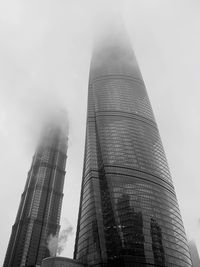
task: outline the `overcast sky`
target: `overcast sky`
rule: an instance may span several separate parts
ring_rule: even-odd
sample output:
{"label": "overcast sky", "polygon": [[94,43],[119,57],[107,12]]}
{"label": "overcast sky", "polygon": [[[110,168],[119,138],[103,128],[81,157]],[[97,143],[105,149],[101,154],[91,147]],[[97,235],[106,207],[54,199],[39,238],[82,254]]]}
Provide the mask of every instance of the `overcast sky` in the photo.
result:
{"label": "overcast sky", "polygon": [[200,147],[200,53],[200,0],[125,0],[121,1],[73,0],[0,0],[0,155],[0,211],[1,215],[0,226],[0,265],[2,265],[15,218],[36,144],[37,133],[41,126],[40,117],[43,111],[53,110],[58,107],[63,107],[67,109],[70,124],[67,168],[62,213],[63,222],[67,218],[73,227],[73,233],[70,237],[62,256],[72,257],[76,227],[80,193],[83,160],[87,99],[87,90],[89,67],[92,50],[92,43],[96,22],[110,14],[116,13],[120,11],[131,40],[147,89],[153,108],[171,171],[186,231],[189,238],[194,238],[200,251],[200,161],[199,153]]}

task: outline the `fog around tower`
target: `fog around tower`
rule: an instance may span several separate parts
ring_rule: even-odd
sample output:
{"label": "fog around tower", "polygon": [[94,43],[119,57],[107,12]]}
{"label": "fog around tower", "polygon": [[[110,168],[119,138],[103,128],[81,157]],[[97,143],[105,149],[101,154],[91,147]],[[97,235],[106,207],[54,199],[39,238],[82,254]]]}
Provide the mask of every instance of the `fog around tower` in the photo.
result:
{"label": "fog around tower", "polygon": [[[189,237],[195,240],[200,251],[200,233],[198,203],[200,202],[199,163],[200,109],[199,46],[200,4],[198,0],[126,0],[122,1],[72,0],[62,1],[48,0],[22,1],[9,0],[0,2],[0,58],[0,168],[1,172],[0,185],[2,189],[0,196],[0,209],[2,217],[0,222],[1,242],[0,263],[3,262],[13,223],[15,219],[20,199],[37,141],[38,132],[41,128],[43,114],[50,116],[51,112],[61,108],[67,109],[68,118],[70,126],[67,166],[63,201],[62,216],[69,219],[74,230],[76,228],[83,160],[85,131],[88,78],[90,62],[94,42],[99,40],[107,26],[109,22],[116,21],[116,17],[121,13],[123,22],[127,31],[143,76],[158,125],[173,179],[186,231]],[[63,256],[72,257],[75,230],[69,236],[67,245],[62,254]]]}
{"label": "fog around tower", "polygon": [[50,234],[48,237],[47,242],[47,247],[49,250],[50,256],[52,256],[61,255],[61,254],[64,250],[67,244],[68,238],[69,238],[71,234],[72,236],[73,228],[67,219],[66,218],[62,220],[62,227],[58,235],[54,235]]}

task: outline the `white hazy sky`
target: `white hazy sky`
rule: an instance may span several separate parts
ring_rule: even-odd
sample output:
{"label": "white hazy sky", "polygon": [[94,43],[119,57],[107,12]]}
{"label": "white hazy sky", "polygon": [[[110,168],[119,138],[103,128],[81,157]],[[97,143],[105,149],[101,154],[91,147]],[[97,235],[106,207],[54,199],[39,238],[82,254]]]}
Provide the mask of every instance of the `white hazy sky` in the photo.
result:
{"label": "white hazy sky", "polygon": [[62,256],[72,257],[78,210],[83,160],[87,99],[87,88],[90,60],[92,49],[92,33],[95,29],[95,23],[109,14],[120,10],[124,19],[124,23],[130,36],[155,114],[171,171],[187,235],[195,240],[200,252],[200,159],[199,155],[200,145],[200,51],[200,0],[125,0],[121,1],[73,0],[0,0],[0,151],[0,211],[1,215],[0,226],[0,265],[2,265],[14,221],[34,151],[41,113],[46,110],[52,110],[58,106],[65,107],[68,112],[70,127],[67,169],[62,212],[62,217],[70,222],[74,229]]}

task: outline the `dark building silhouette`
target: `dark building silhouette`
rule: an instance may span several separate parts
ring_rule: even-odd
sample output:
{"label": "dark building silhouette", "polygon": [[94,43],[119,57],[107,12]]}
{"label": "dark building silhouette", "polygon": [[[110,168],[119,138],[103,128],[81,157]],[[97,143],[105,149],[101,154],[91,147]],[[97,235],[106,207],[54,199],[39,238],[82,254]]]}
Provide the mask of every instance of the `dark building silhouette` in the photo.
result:
{"label": "dark building silhouette", "polygon": [[115,266],[132,266],[136,267],[143,266],[154,266],[187,267],[192,266],[186,237],[174,189],[165,155],[157,126],[142,77],[129,41],[123,30],[107,27],[101,40],[96,44],[93,54],[90,71],[85,150],[81,197],[74,254],[75,259],[90,266],[102,266],[106,267]]}
{"label": "dark building silhouette", "polygon": [[47,240],[50,235],[57,235],[60,227],[59,223],[62,203],[66,161],[67,143],[66,122],[62,121],[61,117],[55,117],[52,122],[49,122],[44,129],[41,140],[33,158],[32,164],[28,175],[24,191],[23,191],[16,219],[13,227],[3,267],[32,266],[40,265],[43,258],[51,256],[47,246]]}
{"label": "dark building silhouette", "polygon": [[152,239],[152,247],[154,258],[154,264],[157,266],[166,266],[165,263],[165,255],[162,238],[162,233],[161,229],[159,225],[156,221],[156,220],[152,218],[151,221],[151,229],[150,231]]}
{"label": "dark building silhouette", "polygon": [[198,251],[196,245],[194,241],[190,241],[189,244],[190,252],[193,265],[193,267],[199,267],[200,265],[200,260]]}
{"label": "dark building silhouette", "polygon": [[124,194],[118,199],[117,204],[117,211],[119,219],[120,224],[118,226],[120,229],[121,236],[122,248],[120,252],[120,255],[132,255],[132,260],[136,263],[145,263],[144,237],[143,228],[143,221],[142,212],[135,212],[133,207],[131,207],[130,202],[130,197],[128,194]]}

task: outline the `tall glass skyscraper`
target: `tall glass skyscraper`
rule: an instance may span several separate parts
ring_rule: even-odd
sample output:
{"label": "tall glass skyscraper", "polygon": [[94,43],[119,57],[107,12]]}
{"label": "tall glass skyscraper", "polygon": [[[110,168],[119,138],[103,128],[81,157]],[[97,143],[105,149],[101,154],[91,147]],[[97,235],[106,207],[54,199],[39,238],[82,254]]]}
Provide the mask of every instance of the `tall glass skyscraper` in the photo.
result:
{"label": "tall glass skyscraper", "polygon": [[149,266],[172,267],[191,267],[191,261],[186,237],[173,185],[159,133],[146,90],[145,85],[129,41],[125,33],[114,30],[104,37],[95,48],[91,64],[89,84],[87,124],[83,176],[74,258],[91,266],[120,267],[124,266],[133,267]]}
{"label": "tall glass skyscraper", "polygon": [[195,243],[194,241],[190,241],[189,243],[189,247],[192,261],[193,265],[193,267],[199,267],[200,265],[200,259],[196,244]]}
{"label": "tall glass skyscraper", "polygon": [[63,120],[59,121],[60,118],[55,118],[55,121],[48,123],[45,128],[39,145],[33,158],[32,164],[28,175],[24,191],[21,196],[21,200],[15,222],[13,226],[11,235],[3,267],[18,267],[39,266],[41,263],[43,258],[51,256],[47,246],[47,242],[49,235],[57,235],[60,227],[60,217],[63,194],[63,187],[64,183],[66,159],[67,145],[67,133],[66,122],[63,126]]}

